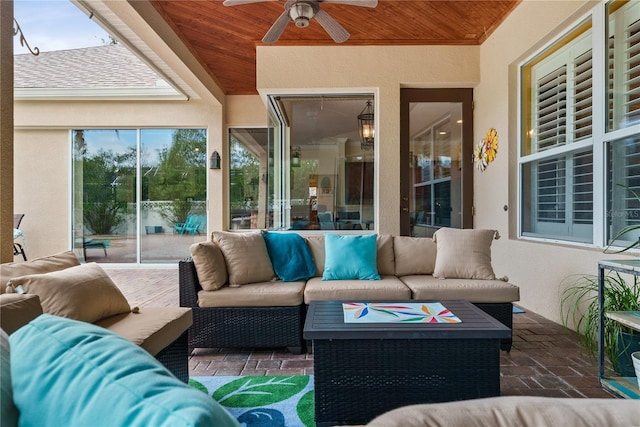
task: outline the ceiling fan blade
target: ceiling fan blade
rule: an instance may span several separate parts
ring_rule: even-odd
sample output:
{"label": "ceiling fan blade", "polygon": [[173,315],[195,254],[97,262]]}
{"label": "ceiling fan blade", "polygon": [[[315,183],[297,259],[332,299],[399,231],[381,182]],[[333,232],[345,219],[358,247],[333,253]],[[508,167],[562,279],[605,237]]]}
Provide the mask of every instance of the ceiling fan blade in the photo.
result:
{"label": "ceiling fan blade", "polygon": [[274,23],[265,35],[262,40],[265,43],[273,43],[278,40],[288,24],[290,19],[288,10],[285,10]]}
{"label": "ceiling fan blade", "polygon": [[332,17],[322,9],[318,9],[315,15],[315,18],[336,43],[341,43],[349,39],[350,33],[340,24]]}
{"label": "ceiling fan blade", "polygon": [[319,0],[324,3],[329,3],[349,5],[367,7],[374,8],[378,5],[378,0]]}
{"label": "ceiling fan blade", "polygon": [[277,1],[279,0],[224,0],[223,5],[226,6],[233,6],[246,4],[264,2]]}

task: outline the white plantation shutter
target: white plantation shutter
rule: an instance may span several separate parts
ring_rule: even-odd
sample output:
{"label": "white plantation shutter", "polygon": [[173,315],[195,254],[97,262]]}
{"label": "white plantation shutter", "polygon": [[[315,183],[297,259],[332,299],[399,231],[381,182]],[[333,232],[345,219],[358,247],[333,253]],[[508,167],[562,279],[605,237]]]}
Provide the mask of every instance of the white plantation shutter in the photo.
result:
{"label": "white plantation shutter", "polygon": [[577,141],[586,138],[591,137],[592,131],[592,49],[578,56],[574,61],[574,72],[572,122],[573,141]]}
{"label": "white plantation shutter", "polygon": [[624,118],[626,124],[632,124],[640,122],[640,19],[626,27],[624,45],[624,92],[625,96],[624,105]]}
{"label": "white plantation shutter", "polygon": [[573,192],[572,196],[573,206],[573,220],[574,224],[592,225],[593,221],[593,156],[591,151],[576,154],[573,159]]}
{"label": "white plantation shutter", "polygon": [[538,152],[546,150],[560,145],[564,145],[566,141],[566,115],[567,93],[567,66],[562,66],[543,77],[537,82],[536,127],[536,135],[535,144]]}
{"label": "white plantation shutter", "polygon": [[537,170],[537,221],[541,222],[558,223],[564,223],[566,216],[566,175],[565,162],[561,159],[554,159],[539,162]]}

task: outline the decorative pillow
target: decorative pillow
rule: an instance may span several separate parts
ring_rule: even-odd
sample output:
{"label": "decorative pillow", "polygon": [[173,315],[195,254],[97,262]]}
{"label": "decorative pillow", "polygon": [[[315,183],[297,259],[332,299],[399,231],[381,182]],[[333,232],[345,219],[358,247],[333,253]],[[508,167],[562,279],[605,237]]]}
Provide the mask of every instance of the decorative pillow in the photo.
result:
{"label": "decorative pillow", "polygon": [[125,297],[102,268],[97,263],[89,263],[58,271],[42,274],[35,274],[11,279],[8,286],[15,288],[22,286],[27,293],[38,295],[44,312],[60,316],[91,323],[118,314],[129,312],[130,307]]}
{"label": "decorative pillow", "polygon": [[210,291],[214,291],[220,289],[226,284],[228,277],[227,270],[224,257],[222,252],[218,245],[210,241],[196,243],[190,246],[190,251],[196,270],[198,276],[198,280],[203,290]]}
{"label": "decorative pillow", "polygon": [[106,329],[90,324],[44,314],[10,336],[14,401],[20,413],[20,424],[27,426],[91,426],[103,424],[114,426],[183,426],[239,426],[238,422],[211,397],[177,379],[144,349]]}
{"label": "decorative pillow", "polygon": [[218,244],[224,255],[229,276],[229,282],[230,286],[234,286],[252,283],[269,281],[275,276],[264,239],[260,232],[248,232],[238,233],[219,231],[212,232],[212,240]]}
{"label": "decorative pillow", "polygon": [[74,252],[70,251],[66,251],[49,256],[35,259],[25,262],[10,263],[0,264],[0,293],[5,292],[6,285],[11,278],[34,274],[39,274],[66,269],[67,268],[80,265],[80,262]]}
{"label": "decorative pillow", "polygon": [[9,338],[6,332],[0,328],[0,377],[3,381],[0,381],[0,425],[4,427],[17,427],[19,415],[13,399],[13,394],[11,377],[10,350]]}
{"label": "decorative pillow", "polygon": [[441,228],[434,233],[433,239],[437,246],[437,251],[433,276],[439,278],[485,279],[492,280],[496,278],[491,264],[491,244],[493,239],[499,237],[497,230]]}
{"label": "decorative pillow", "polygon": [[395,268],[395,275],[399,277],[413,275],[432,274],[434,270],[436,255],[436,245],[432,238],[423,238],[403,236],[394,236]]}
{"label": "decorative pillow", "polygon": [[377,255],[376,234],[368,235],[345,235],[325,234],[325,265],[322,280],[351,280],[355,279],[366,280],[381,280],[377,268]]}
{"label": "decorative pillow", "polygon": [[316,267],[310,251],[303,237],[295,233],[270,233],[265,230],[262,234],[276,275],[284,282],[291,282],[303,280],[307,280],[315,275],[316,271]]}

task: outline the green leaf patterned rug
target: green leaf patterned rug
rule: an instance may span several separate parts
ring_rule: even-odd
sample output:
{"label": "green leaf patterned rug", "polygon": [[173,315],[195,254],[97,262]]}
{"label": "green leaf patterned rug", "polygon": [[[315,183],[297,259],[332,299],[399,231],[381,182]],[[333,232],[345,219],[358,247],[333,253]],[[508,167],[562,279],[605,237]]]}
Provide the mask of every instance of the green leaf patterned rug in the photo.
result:
{"label": "green leaf patterned rug", "polygon": [[313,376],[305,375],[287,376],[221,376],[191,377],[188,385],[201,390],[211,396],[228,410],[245,427],[315,427],[314,416],[314,403]]}

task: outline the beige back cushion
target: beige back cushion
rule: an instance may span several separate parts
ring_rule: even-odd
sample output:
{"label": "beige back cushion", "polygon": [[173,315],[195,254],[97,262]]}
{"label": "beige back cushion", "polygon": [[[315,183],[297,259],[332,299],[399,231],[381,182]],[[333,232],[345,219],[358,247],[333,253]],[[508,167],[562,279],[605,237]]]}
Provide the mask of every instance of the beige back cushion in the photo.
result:
{"label": "beige back cushion", "polygon": [[81,265],[76,255],[71,251],[66,251],[49,256],[35,259],[25,262],[21,262],[0,264],[0,293],[5,292],[6,285],[11,278],[33,274],[40,274],[60,270],[79,265]]}
{"label": "beige back cushion", "polygon": [[315,263],[316,267],[316,277],[322,277],[324,271],[325,259],[324,234],[319,236],[306,236],[305,239],[309,248]]}
{"label": "beige back cushion", "polygon": [[377,238],[377,267],[379,275],[395,275],[395,270],[394,240],[393,236],[389,234],[379,234]]}
{"label": "beige back cushion", "polygon": [[431,238],[425,238],[402,236],[394,236],[395,267],[395,275],[399,277],[412,275],[429,274],[433,274],[436,258],[436,245]]}
{"label": "beige back cushion", "polygon": [[208,241],[206,242],[201,242],[191,245],[190,250],[196,271],[198,276],[198,280],[203,290],[210,291],[214,291],[223,287],[226,283],[228,279],[228,275],[224,257],[220,247],[214,242]]}
{"label": "beige back cushion", "polygon": [[275,276],[264,239],[260,232],[247,232],[237,233],[221,231],[214,231],[212,234],[212,239],[220,248],[225,258],[229,280],[229,285],[234,286],[257,282],[262,282],[271,280]]}
{"label": "beige back cushion", "polygon": [[433,276],[439,278],[487,279],[492,280],[496,278],[491,263],[491,243],[498,235],[496,230],[478,229],[464,229],[442,228],[435,232],[433,238],[437,246],[437,253]]}
{"label": "beige back cushion", "polygon": [[14,288],[21,286],[25,289],[26,293],[38,295],[44,312],[51,314],[91,323],[118,314],[129,312],[130,307],[125,297],[102,268],[95,263],[89,263],[54,272],[24,276],[11,279],[8,285]]}
{"label": "beige back cushion", "polygon": [[15,331],[43,313],[42,307],[38,296],[33,294],[4,293],[0,295],[0,327],[10,335]]}

